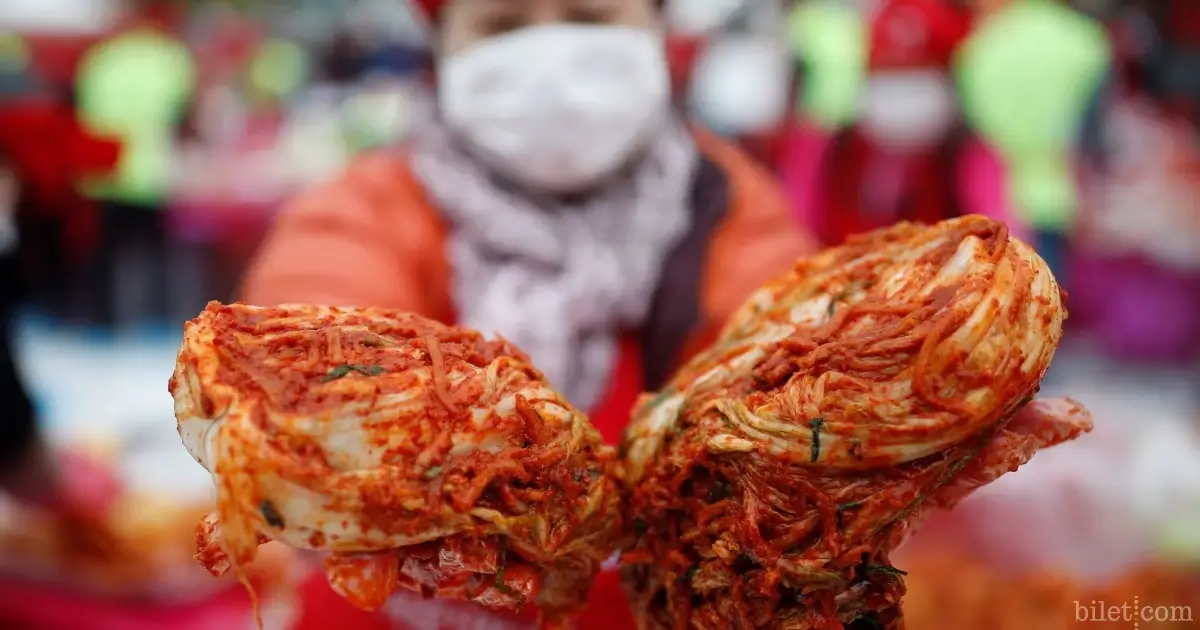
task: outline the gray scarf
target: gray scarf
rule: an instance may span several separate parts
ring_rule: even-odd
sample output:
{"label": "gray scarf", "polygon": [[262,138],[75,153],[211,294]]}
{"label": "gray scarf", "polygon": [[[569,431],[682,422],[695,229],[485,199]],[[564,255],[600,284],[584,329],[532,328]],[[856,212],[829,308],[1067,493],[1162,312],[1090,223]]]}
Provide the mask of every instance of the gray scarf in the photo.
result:
{"label": "gray scarf", "polygon": [[681,122],[673,119],[652,138],[639,162],[580,201],[569,203],[535,197],[501,186],[485,166],[463,150],[442,125],[433,121],[415,133],[412,168],[428,195],[452,226],[448,254],[454,273],[453,292],[461,325],[505,337],[529,354],[535,365],[572,404],[584,410],[592,409],[604,394],[616,360],[618,331],[641,326],[658,283],[664,259],[690,228],[689,191],[699,157],[689,132]]}

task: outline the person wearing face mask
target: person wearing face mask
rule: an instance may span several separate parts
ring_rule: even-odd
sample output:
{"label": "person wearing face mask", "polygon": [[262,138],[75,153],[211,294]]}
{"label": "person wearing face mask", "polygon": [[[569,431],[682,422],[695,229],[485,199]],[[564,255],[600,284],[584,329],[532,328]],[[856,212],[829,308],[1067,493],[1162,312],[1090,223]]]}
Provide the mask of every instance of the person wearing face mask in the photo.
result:
{"label": "person wearing face mask", "polygon": [[850,235],[906,220],[932,223],[962,213],[963,197],[959,182],[958,161],[962,137],[956,93],[949,69],[954,52],[969,31],[970,11],[946,0],[887,0],[873,11],[868,29],[867,76],[860,93],[857,119],[833,137],[819,173],[817,231],[824,243],[839,243]]}
{"label": "person wearing face mask", "polygon": [[779,0],[759,0],[755,2],[738,2],[710,36],[697,56],[689,91],[689,110],[708,128],[728,138],[735,139],[758,159],[774,167],[778,162],[777,152],[793,99],[793,61],[787,47],[783,7]]}
{"label": "person wearing face mask", "polygon": [[718,0],[677,0],[670,3],[672,31],[705,39],[697,55],[688,90],[690,111],[708,128],[727,137],[736,137],[763,132],[779,124],[787,111],[791,82],[791,70],[782,27],[783,11],[779,0],[763,0],[758,2]]}
{"label": "person wearing face mask", "polygon": [[965,114],[974,130],[997,150],[1005,165],[1007,194],[1038,250],[1062,285],[1069,287],[1072,234],[1080,224],[1081,195],[1079,166],[1088,162],[1103,167],[1103,113],[1108,108],[1113,51],[1107,31],[1099,22],[1068,6],[1052,0],[1018,0],[989,16],[963,46],[956,68]]}
{"label": "person wearing face mask", "polygon": [[[734,147],[685,122],[672,110],[660,4],[654,0],[423,0],[420,5],[436,30],[437,115],[402,146],[363,156],[336,180],[300,195],[283,212],[244,279],[240,299],[254,304],[314,303],[395,308],[500,335],[515,343],[576,406],[589,411],[594,425],[609,442],[618,442],[638,393],[659,387],[681,361],[713,340],[724,321],[754,288],[786,269],[814,246],[791,220],[785,198],[771,176]],[[416,593],[395,606],[412,627],[491,627],[476,615],[500,625],[519,623],[475,607],[425,601]],[[607,627],[631,622],[614,574],[602,576],[588,614]],[[372,623],[341,607],[328,621],[367,627]],[[322,582],[303,598],[308,608],[335,597]],[[323,627],[313,612],[309,627]]]}

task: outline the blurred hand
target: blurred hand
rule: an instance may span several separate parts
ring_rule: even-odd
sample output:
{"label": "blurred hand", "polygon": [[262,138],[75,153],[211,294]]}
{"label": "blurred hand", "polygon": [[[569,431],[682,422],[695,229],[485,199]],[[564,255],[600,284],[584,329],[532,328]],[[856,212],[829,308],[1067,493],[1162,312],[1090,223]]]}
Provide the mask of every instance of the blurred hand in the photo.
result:
{"label": "blurred hand", "polygon": [[0,485],[21,502],[49,513],[61,529],[63,540],[81,554],[106,559],[116,552],[116,542],[107,526],[112,507],[120,493],[120,484],[110,470],[78,454],[65,453],[54,456],[47,449],[39,447],[11,474],[0,480]]}
{"label": "blurred hand", "polygon": [[97,517],[107,517],[121,492],[121,483],[110,468],[78,453],[66,452],[57,457],[58,487],[60,502],[58,507],[68,513],[90,515]]}

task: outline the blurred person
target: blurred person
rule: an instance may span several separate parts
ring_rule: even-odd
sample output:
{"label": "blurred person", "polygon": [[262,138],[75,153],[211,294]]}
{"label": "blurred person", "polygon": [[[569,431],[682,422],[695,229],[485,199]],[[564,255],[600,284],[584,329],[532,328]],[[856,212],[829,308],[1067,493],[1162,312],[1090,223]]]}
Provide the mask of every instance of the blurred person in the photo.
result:
{"label": "blurred person", "polygon": [[77,193],[75,177],[110,171],[119,153],[119,143],[89,137],[83,132],[70,104],[60,97],[59,92],[31,63],[16,63],[0,54],[0,141],[7,147],[12,163],[19,165],[23,209],[14,220],[14,233],[20,233],[21,274],[29,283],[30,301],[56,315],[66,312],[72,289],[78,285],[77,273],[95,247],[97,234],[95,205]]}
{"label": "blurred person", "polygon": [[825,243],[841,243],[847,236],[906,220],[930,223],[962,214],[965,206],[959,164],[965,133],[961,125],[957,97],[950,67],[955,52],[970,28],[970,13],[949,0],[887,0],[867,17],[867,74],[861,89],[855,122],[837,133],[826,150],[817,181],[817,232]]}
{"label": "blurred person", "polygon": [[794,3],[787,15],[788,44],[801,76],[797,97],[797,110],[808,124],[830,133],[843,129],[853,123],[857,113],[859,96],[865,79],[869,49],[868,38],[869,12],[843,0],[802,0]]}
{"label": "blurred person", "polygon": [[780,157],[779,172],[792,205],[794,215],[803,226],[818,226],[819,204],[815,202],[822,162],[835,136],[854,122],[867,64],[867,28],[864,10],[855,4],[839,0],[802,0],[793,4],[787,16],[788,42],[795,67],[795,106],[790,127],[786,133]]}
{"label": "blurred person", "polygon": [[956,68],[965,113],[972,128],[1000,153],[1005,166],[1008,194],[1019,217],[1034,235],[1034,244],[1059,279],[1065,283],[1067,246],[1081,204],[1077,172],[1081,146],[1094,145],[1113,55],[1107,32],[1098,22],[1057,0],[1013,0],[983,20],[963,47]]}
{"label": "blurred person", "polygon": [[690,110],[703,125],[725,137],[738,139],[747,150],[774,169],[778,164],[778,151],[785,126],[790,120],[793,91],[793,64],[786,42],[783,7],[779,0],[761,0],[734,4],[734,10],[708,39],[699,53],[690,86]]}
{"label": "blurred person", "polygon": [[[26,246],[33,242],[33,249],[39,253],[35,274],[41,273],[47,280],[51,279],[60,286],[53,294],[30,296],[34,299],[44,298],[56,307],[65,301],[66,291],[65,255],[58,236],[61,229],[60,221],[42,212],[31,218],[31,213],[21,212],[20,217],[20,231],[24,232]],[[17,98],[32,94],[45,94],[42,77],[31,67],[32,53],[24,38],[14,34],[0,33],[0,98],[6,104]],[[18,242],[18,216],[15,203],[6,202],[4,218],[0,222],[0,250],[13,256]],[[14,261],[5,265],[5,270],[18,270]],[[12,176],[12,169],[9,163],[8,173]],[[48,285],[52,283],[48,281],[37,284]]]}
{"label": "blurred person", "polygon": [[[254,304],[311,303],[395,308],[501,335],[515,343],[576,406],[590,411],[593,424],[610,443],[619,440],[638,393],[661,386],[681,360],[712,342],[724,321],[754,288],[785,269],[814,246],[790,219],[786,202],[771,176],[738,150],[706,131],[688,125],[672,111],[659,4],[651,0],[616,0],[582,3],[571,0],[422,0],[436,32],[437,117],[414,131],[409,145],[363,156],[337,179],[299,196],[285,209],[244,280],[240,299]],[[470,605],[423,601],[419,594],[397,594],[394,613],[411,627],[510,626],[519,621]],[[589,608],[576,627],[631,627],[632,621],[614,571],[601,575]],[[371,628],[372,620],[331,602],[329,617],[309,613],[306,628],[336,621]],[[310,608],[337,598],[319,575],[303,599]]]}
{"label": "blurred person", "polygon": [[1117,101],[1110,112],[1108,134],[1112,155],[1072,235],[1071,297],[1073,319],[1089,329],[1108,356],[1127,362],[1185,365],[1200,355],[1200,200],[1194,192],[1200,181],[1200,157],[1194,141],[1196,130],[1184,116],[1145,97],[1126,96]]}
{"label": "blurred person", "polygon": [[1114,60],[1113,66],[1115,82],[1125,91],[1145,92],[1150,84],[1149,67],[1160,55],[1163,47],[1160,31],[1146,3],[1138,3],[1120,7],[1120,11],[1105,21],[1111,34]]}
{"label": "blurred person", "polygon": [[[141,0],[129,24],[87,51],[77,72],[76,93],[80,116],[92,133],[120,139],[125,149],[114,176],[89,183],[88,193],[102,204],[102,236],[90,283],[93,318],[101,325],[110,326],[143,316],[160,317],[167,315],[166,238],[164,211],[169,198],[176,135],[194,91],[197,73],[196,63],[186,44],[175,34],[180,20],[166,0]],[[140,300],[142,312],[117,313]],[[141,284],[140,293],[130,293],[126,284]]]}
{"label": "blurred person", "polygon": [[727,24],[740,12],[745,10],[749,3],[745,0],[668,0],[665,4],[665,15],[667,22],[672,30],[681,34],[690,35],[710,34]]}
{"label": "blurred person", "polygon": [[117,155],[106,142],[93,147],[91,139],[79,133],[68,112],[54,103],[22,95],[5,95],[0,101],[0,419],[0,490],[21,502],[57,514],[66,525],[92,528],[91,534],[78,530],[85,538],[103,533],[101,524],[116,487],[109,473],[80,458],[55,454],[49,446],[34,403],[19,370],[14,336],[17,310],[28,296],[27,269],[21,258],[21,228],[29,213],[63,206],[74,176],[111,168]]}
{"label": "blurred person", "polygon": [[667,0],[663,2],[664,10],[665,46],[674,104],[685,110],[693,106],[689,101],[693,91],[693,82],[697,73],[697,64],[711,41],[720,37],[721,32],[732,23],[738,21],[739,15],[745,12],[745,6],[753,4],[744,0]]}
{"label": "blurred person", "polygon": [[[13,322],[16,308],[23,295],[22,277],[17,260],[18,233],[17,216],[20,203],[20,184],[14,162],[6,155],[0,155],[0,400],[5,421],[0,426],[6,433],[0,441],[0,462],[4,462],[0,479],[10,491],[34,500],[50,496],[43,489],[50,485],[35,475],[25,475],[21,470],[13,470],[22,461],[30,443],[34,441],[33,435],[36,426],[32,402],[17,370],[13,334]],[[28,465],[33,469],[43,467],[42,462]]]}
{"label": "blurred person", "polygon": [[684,109],[692,105],[687,101],[691,95],[693,79],[697,73],[696,66],[708,43],[743,12],[748,3],[744,0],[667,0],[664,4],[664,19],[666,31],[666,49],[673,93],[678,105]]}
{"label": "blurred person", "polygon": [[1200,3],[1183,0],[1160,0],[1149,3],[1159,25],[1160,49],[1152,67],[1156,92],[1173,113],[1178,113],[1188,118],[1194,126],[1200,126]]}

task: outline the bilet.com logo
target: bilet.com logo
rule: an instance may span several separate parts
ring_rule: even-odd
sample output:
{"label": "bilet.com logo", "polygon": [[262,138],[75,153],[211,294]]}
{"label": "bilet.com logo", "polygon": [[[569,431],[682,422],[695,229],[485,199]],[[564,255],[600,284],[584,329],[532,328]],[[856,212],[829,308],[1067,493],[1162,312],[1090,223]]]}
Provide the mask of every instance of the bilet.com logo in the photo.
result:
{"label": "bilet.com logo", "polygon": [[1103,622],[1107,623],[1128,622],[1133,630],[1137,630],[1142,624],[1157,623],[1194,623],[1192,606],[1180,605],[1155,605],[1142,601],[1136,596],[1131,602],[1113,602],[1101,600],[1086,602],[1074,601],[1076,622]]}

